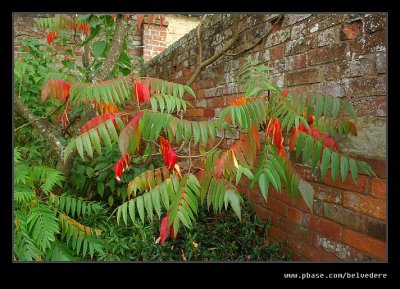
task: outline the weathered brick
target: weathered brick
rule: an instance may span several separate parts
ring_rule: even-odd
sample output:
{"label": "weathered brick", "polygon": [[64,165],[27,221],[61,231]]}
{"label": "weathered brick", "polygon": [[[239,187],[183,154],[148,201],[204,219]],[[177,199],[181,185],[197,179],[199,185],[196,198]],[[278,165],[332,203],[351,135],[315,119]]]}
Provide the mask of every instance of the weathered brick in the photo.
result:
{"label": "weathered brick", "polygon": [[370,192],[374,197],[382,199],[386,199],[386,193],[387,189],[386,188],[386,180],[375,178],[371,180],[371,185]]}
{"label": "weathered brick", "polygon": [[282,216],[287,216],[287,209],[285,204],[279,201],[272,198],[269,198],[266,205],[266,208],[270,209],[270,210],[278,213]]}
{"label": "weathered brick", "polygon": [[267,234],[273,238],[281,243],[284,243],[286,240],[286,235],[287,235],[284,231],[280,229],[275,227],[276,226],[271,226],[268,230]]}
{"label": "weathered brick", "polygon": [[213,117],[214,115],[214,111],[213,109],[209,109],[197,108],[195,109],[188,109],[186,112],[185,116],[192,117],[202,117],[204,116],[209,117]]}
{"label": "weathered brick", "polygon": [[337,44],[334,44],[322,47],[308,52],[307,54],[310,65],[315,65],[327,63],[344,59],[346,58],[347,47],[347,43],[341,43]]}
{"label": "weathered brick", "polygon": [[366,222],[367,216],[361,214],[345,208],[339,205],[324,203],[324,217],[338,223],[359,231],[366,232]]}
{"label": "weathered brick", "polygon": [[330,169],[329,168],[326,176],[322,183],[328,186],[338,188],[340,189],[353,191],[355,192],[366,193],[367,184],[368,182],[368,178],[362,175],[358,175],[357,182],[355,184],[350,174],[349,173],[344,183],[339,179],[335,182],[333,182]]}
{"label": "weathered brick", "polygon": [[311,212],[310,208],[307,206],[303,198],[299,195],[296,200],[296,201],[291,197],[284,191],[281,196],[281,198],[283,202],[292,206],[305,212]]}
{"label": "weathered brick", "polygon": [[288,206],[287,209],[287,213],[288,219],[289,219],[295,223],[300,224],[302,223],[303,215],[302,211],[296,209],[290,206]]}
{"label": "weathered brick", "polygon": [[272,225],[278,228],[282,227],[281,226],[281,223],[282,217],[278,214],[272,211],[267,209],[264,207],[257,204],[254,204],[254,209],[258,216],[262,219],[266,221],[268,221],[270,220]]}
{"label": "weathered brick", "polygon": [[302,37],[298,39],[291,40],[286,43],[285,55],[288,56],[305,52],[310,50],[316,47],[317,43],[317,39],[316,35],[308,35],[310,36]]}
{"label": "weathered brick", "polygon": [[367,217],[366,220],[366,229],[365,233],[370,236],[377,239],[384,241],[386,241],[386,225],[385,221],[381,221],[370,217]]}
{"label": "weathered brick", "polygon": [[293,153],[290,157],[290,161],[291,160],[296,171],[304,180],[309,181],[317,182],[319,179],[319,174],[317,170],[313,172],[312,171],[310,166],[304,165],[301,164],[296,161],[294,155],[293,157]]}
{"label": "weathered brick", "polygon": [[346,21],[349,21],[349,14],[341,14],[335,13],[337,14],[331,14],[323,15],[326,17],[322,17],[324,16],[320,14],[316,15],[319,17],[317,18],[318,24],[318,30],[321,31],[330,27],[335,26]]}
{"label": "weathered brick", "polygon": [[342,203],[344,207],[349,208],[357,212],[363,213],[381,220],[386,220],[386,200],[377,199],[373,197],[357,194],[350,192],[343,192],[343,198]]}
{"label": "weathered brick", "polygon": [[314,198],[315,198],[324,202],[325,203],[331,203],[340,204],[342,199],[342,194],[341,190],[335,189],[331,187],[325,186],[320,184],[312,183],[312,185],[314,189]]}
{"label": "weathered brick", "polygon": [[298,224],[294,223],[290,220],[286,218],[282,218],[281,223],[281,228],[286,232],[290,232],[291,235],[302,242],[310,245],[313,243],[314,233],[306,228]]}
{"label": "weathered brick", "polygon": [[333,241],[328,238],[322,236],[316,235],[315,245],[317,248],[321,248],[327,252],[332,254],[336,256],[340,259],[346,261],[366,261],[366,258],[367,259],[365,255],[359,251],[347,245],[337,242]]}
{"label": "weathered brick", "polygon": [[325,81],[327,82],[323,82],[311,85],[311,92],[319,94],[337,97],[342,97],[345,95],[345,91],[344,86],[340,81]]}
{"label": "weathered brick", "polygon": [[270,82],[275,83],[278,87],[282,87],[284,86],[284,82],[285,74],[283,73],[275,73],[277,74],[272,74],[270,80]]}
{"label": "weathered brick", "polygon": [[205,108],[207,107],[207,103],[206,99],[194,99],[196,100],[192,100],[192,105],[196,108]]}
{"label": "weathered brick", "polygon": [[382,95],[386,95],[386,75],[374,78],[354,78],[349,80],[348,85],[345,86],[345,92],[348,97],[372,96]]}
{"label": "weathered brick", "polygon": [[376,258],[380,260],[387,260],[386,247],[386,243],[375,239],[368,236],[348,229],[344,229],[343,234],[343,242],[364,252],[371,256]]}
{"label": "weathered brick", "polygon": [[363,24],[364,23],[360,20],[356,20],[350,23],[346,23],[342,24],[340,32],[340,39],[341,41],[352,40],[358,37],[362,34]]}
{"label": "weathered brick", "polygon": [[323,201],[317,200],[314,199],[313,202],[313,213],[318,216],[321,216],[322,217],[324,213],[323,212]]}
{"label": "weathered brick", "polygon": [[210,89],[205,89],[204,92],[204,96],[205,98],[209,98],[213,97],[218,96],[217,93],[216,89],[214,88],[208,88]]}
{"label": "weathered brick", "polygon": [[280,46],[276,46],[270,49],[270,60],[275,60],[283,58],[284,54],[284,45],[278,45]]}
{"label": "weathered brick", "polygon": [[364,19],[365,25],[365,29],[367,33],[372,33],[385,28],[386,26],[386,15],[382,14],[367,14]]}
{"label": "weathered brick", "polygon": [[260,190],[257,189],[255,188],[251,190],[250,194],[252,202],[264,206],[266,205],[266,202],[260,191]]}
{"label": "weathered brick", "polygon": [[292,86],[302,84],[306,84],[315,83],[320,81],[319,72],[319,70],[315,68],[310,68],[312,69],[307,69],[299,71],[290,72],[286,73],[285,84],[288,86]]}
{"label": "weathered brick", "polygon": [[338,38],[339,29],[337,27],[333,27],[323,31],[318,34],[318,47],[320,47],[336,43]]}
{"label": "weathered brick", "polygon": [[223,98],[221,97],[214,97],[216,98],[206,99],[207,103],[207,107],[219,108],[227,106]]}
{"label": "weathered brick", "polygon": [[286,57],[285,68],[286,71],[291,70],[302,68],[305,68],[307,64],[307,61],[306,54],[299,54],[297,55]]}
{"label": "weathered brick", "polygon": [[382,53],[376,53],[376,71],[379,75],[380,74],[386,73],[386,53],[384,52],[380,52]]}
{"label": "weathered brick", "polygon": [[359,55],[363,55],[375,52],[385,52],[386,50],[386,35],[385,31],[381,31],[373,34],[362,37],[360,37],[351,42],[350,43],[349,50],[352,55],[353,53],[357,56]]}
{"label": "weathered brick", "polygon": [[286,14],[284,18],[284,20],[282,26],[287,27],[304,20],[310,17],[312,15],[310,14]]}
{"label": "weathered brick", "polygon": [[265,42],[265,48],[270,47],[286,42],[290,37],[290,30],[291,29],[287,28],[271,34],[270,35]]}
{"label": "weathered brick", "polygon": [[301,256],[302,254],[302,242],[293,237],[289,235],[288,234],[287,241],[287,246],[293,254],[294,253]]}
{"label": "weathered brick", "polygon": [[338,259],[337,257],[331,254],[320,248],[317,248],[304,244],[302,248],[302,252],[304,257],[309,260],[318,261],[337,261]]}
{"label": "weathered brick", "polygon": [[371,75],[375,74],[375,66],[374,68],[375,61],[372,59],[365,57],[359,57],[357,58],[353,58],[350,60],[346,62],[346,65],[343,72],[343,76],[346,77],[358,77],[367,75]]}
{"label": "weathered brick", "polygon": [[321,234],[331,239],[332,240],[339,241],[341,238],[342,231],[342,227],[338,224],[326,219],[315,216],[311,214],[306,214],[303,221],[304,226],[313,231]]}
{"label": "weathered brick", "polygon": [[356,109],[357,116],[361,116],[368,115],[383,117],[386,116],[386,96],[373,96],[369,97],[365,96],[364,97],[356,98],[351,98],[349,99],[349,103],[353,105]]}
{"label": "weathered brick", "polygon": [[306,23],[302,23],[297,25],[296,25],[292,27],[291,34],[291,35],[290,39],[293,40],[298,38],[303,37],[307,34]]}

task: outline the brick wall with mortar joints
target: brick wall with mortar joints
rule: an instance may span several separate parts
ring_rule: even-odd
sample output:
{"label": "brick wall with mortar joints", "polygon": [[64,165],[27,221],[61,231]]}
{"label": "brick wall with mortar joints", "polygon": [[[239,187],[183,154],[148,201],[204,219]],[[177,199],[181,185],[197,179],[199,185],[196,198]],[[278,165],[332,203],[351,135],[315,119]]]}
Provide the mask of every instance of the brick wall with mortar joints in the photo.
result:
{"label": "brick wall with mortar joints", "polygon": [[[238,57],[223,56],[204,70],[192,87],[198,99],[191,101],[195,108],[187,112],[186,119],[201,120],[217,116],[222,107],[243,93],[235,81],[238,72],[248,56],[255,58],[273,68],[272,81],[294,93],[315,93],[326,94],[345,99],[355,106],[358,117],[374,118],[383,121],[385,130],[386,102],[386,16],[377,14],[286,14],[280,28],[270,35],[266,41]],[[368,162],[377,173],[377,179],[360,174],[356,185],[349,175],[345,182],[333,183],[329,172],[324,180],[316,173],[312,174],[309,167],[296,164],[300,174],[314,186],[315,192],[313,209],[311,213],[300,196],[295,203],[284,193],[280,194],[270,189],[268,203],[263,199],[258,188],[249,190],[248,182],[242,181],[242,192],[253,201],[257,213],[264,219],[270,219],[272,223],[268,239],[282,243],[283,250],[292,253],[293,260],[333,260],[356,261],[386,260],[386,157],[353,153],[357,158]],[[196,68],[198,46],[195,29],[150,62],[150,75],[185,84]],[[227,15],[212,15],[203,22],[202,40],[204,49],[203,60],[215,53],[232,34],[230,28],[232,18]],[[231,51],[237,51],[270,29],[271,21],[277,14],[246,14],[240,16],[239,39]],[[372,151],[376,143],[369,143]]]}

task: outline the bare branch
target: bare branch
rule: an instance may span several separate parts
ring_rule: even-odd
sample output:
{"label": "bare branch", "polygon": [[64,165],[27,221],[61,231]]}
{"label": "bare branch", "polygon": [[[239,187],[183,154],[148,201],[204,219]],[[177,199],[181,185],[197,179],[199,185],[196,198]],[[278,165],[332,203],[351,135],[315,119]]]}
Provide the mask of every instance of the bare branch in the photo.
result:
{"label": "bare branch", "polygon": [[246,45],[246,47],[241,50],[240,51],[235,53],[231,53],[225,52],[224,55],[229,56],[237,56],[243,53],[252,49],[258,45],[261,41],[265,39],[271,34],[273,30],[283,17],[283,15],[279,15],[270,29],[266,34],[260,37],[254,41],[254,43]]}
{"label": "bare branch", "polygon": [[[219,58],[234,45],[237,40],[239,35],[238,30],[239,16],[240,15],[236,14],[232,16],[233,20],[232,29],[233,34],[231,38],[229,40],[222,48],[222,49],[209,58],[199,64],[194,73],[187,83],[188,86],[191,86],[197,78],[203,68],[214,62]],[[199,42],[199,46],[201,46],[201,42]]]}

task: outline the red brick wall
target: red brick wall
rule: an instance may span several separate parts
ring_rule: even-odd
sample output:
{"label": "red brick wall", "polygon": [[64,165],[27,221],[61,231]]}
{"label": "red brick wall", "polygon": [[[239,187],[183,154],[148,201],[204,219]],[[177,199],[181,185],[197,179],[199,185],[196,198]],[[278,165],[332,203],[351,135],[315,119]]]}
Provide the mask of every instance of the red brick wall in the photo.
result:
{"label": "red brick wall", "polygon": [[[193,86],[197,99],[192,101],[195,108],[187,111],[186,118],[196,120],[203,120],[218,116],[220,110],[231,100],[242,94],[236,80],[237,73],[247,57],[256,58],[273,68],[271,77],[276,84],[297,93],[319,93],[344,98],[356,107],[358,117],[367,117],[384,123],[385,130],[386,102],[386,16],[377,14],[286,14],[281,26],[264,41],[253,49],[237,57],[224,56],[203,70]],[[349,175],[344,183],[332,183],[329,171],[325,179],[321,179],[318,172],[312,174],[307,166],[295,164],[301,175],[313,185],[315,190],[313,210],[308,209],[301,197],[295,203],[284,193],[280,194],[271,190],[266,203],[258,189],[250,190],[248,184],[242,184],[242,192],[252,200],[259,216],[266,220],[270,219],[272,224],[268,234],[269,240],[279,242],[285,252],[291,252],[293,260],[336,260],[353,261],[386,260],[386,157],[381,154],[377,157],[373,150],[386,145],[384,138],[378,140],[366,139],[365,146],[351,150],[352,156],[367,161],[377,173],[378,179],[360,175],[356,185]],[[150,61],[150,75],[185,84],[195,69],[197,62],[198,44],[194,30]],[[215,15],[207,18],[203,24],[202,43],[204,52],[203,59],[210,57],[232,35],[230,16]],[[232,50],[236,52],[271,28],[270,20],[277,15],[253,15],[241,15],[239,26],[240,37],[238,43]],[[234,138],[224,142],[225,148],[234,142]]]}
{"label": "red brick wall", "polygon": [[156,25],[151,26],[148,28],[146,23],[143,30],[143,57],[146,61],[150,60],[155,56],[166,49],[167,45],[166,40],[166,34],[167,34],[166,30],[168,22],[163,24],[160,28],[159,21],[157,21]]}

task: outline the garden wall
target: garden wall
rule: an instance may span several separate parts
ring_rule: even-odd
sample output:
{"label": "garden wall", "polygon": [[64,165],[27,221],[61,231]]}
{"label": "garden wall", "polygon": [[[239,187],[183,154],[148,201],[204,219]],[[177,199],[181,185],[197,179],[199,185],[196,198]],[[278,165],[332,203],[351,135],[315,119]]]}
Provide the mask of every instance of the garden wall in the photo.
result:
{"label": "garden wall", "polygon": [[[272,78],[275,83],[296,93],[319,93],[344,98],[356,107],[358,119],[358,136],[345,138],[339,142],[341,149],[352,156],[367,161],[377,173],[377,179],[360,174],[357,185],[348,177],[344,183],[333,183],[329,171],[326,178],[322,180],[317,171],[313,175],[307,166],[296,164],[296,168],[305,179],[311,182],[315,189],[313,211],[308,209],[301,197],[295,203],[284,193],[280,194],[270,190],[268,202],[264,201],[258,189],[249,190],[249,183],[242,183],[242,192],[252,200],[259,216],[272,222],[268,239],[281,243],[284,252],[291,252],[293,260],[337,261],[354,261],[387,260],[386,251],[386,16],[381,14],[285,14],[284,18],[271,35],[251,50],[236,57],[224,56],[203,70],[196,82],[192,86],[197,96],[191,103],[196,107],[187,111],[186,118],[196,120],[204,120],[218,116],[220,110],[242,93],[236,82],[236,76],[246,57],[256,58],[273,68]],[[185,84],[196,68],[198,53],[198,42],[196,38],[196,29],[192,31],[150,61],[149,75]],[[210,57],[231,37],[232,16],[219,14],[208,17],[203,24],[202,41],[203,59]],[[270,30],[272,21],[278,14],[247,14],[240,17],[238,42],[229,52],[236,52]],[[235,138],[224,141],[223,146],[227,147],[234,142]]]}

